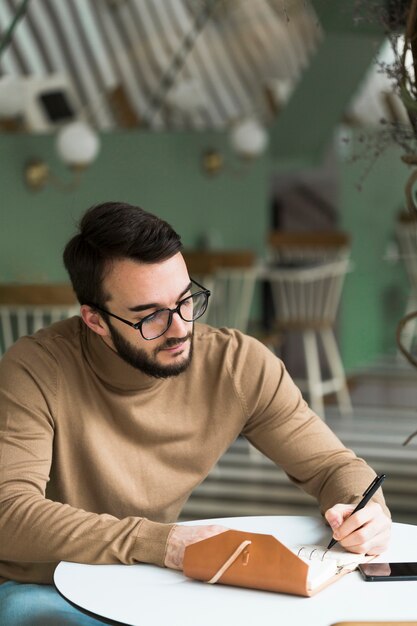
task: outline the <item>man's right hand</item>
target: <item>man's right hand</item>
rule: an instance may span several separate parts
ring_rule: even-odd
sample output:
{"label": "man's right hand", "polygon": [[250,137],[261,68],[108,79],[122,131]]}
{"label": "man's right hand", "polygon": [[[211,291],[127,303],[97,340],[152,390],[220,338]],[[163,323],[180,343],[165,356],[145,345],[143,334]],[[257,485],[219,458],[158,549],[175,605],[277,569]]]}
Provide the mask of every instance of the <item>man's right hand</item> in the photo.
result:
{"label": "man's right hand", "polygon": [[185,548],[191,544],[229,530],[228,528],[218,525],[191,526],[185,525],[175,525],[172,531],[169,535],[164,563],[166,567],[179,570],[183,570],[183,563]]}

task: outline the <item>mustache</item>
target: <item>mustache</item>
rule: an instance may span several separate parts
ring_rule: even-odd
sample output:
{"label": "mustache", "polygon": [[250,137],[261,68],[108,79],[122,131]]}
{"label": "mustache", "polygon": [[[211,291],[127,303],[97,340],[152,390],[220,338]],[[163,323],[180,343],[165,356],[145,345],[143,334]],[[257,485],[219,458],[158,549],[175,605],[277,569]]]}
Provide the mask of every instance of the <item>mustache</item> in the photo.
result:
{"label": "mustache", "polygon": [[165,349],[171,348],[175,346],[183,343],[188,340],[192,338],[192,331],[185,336],[186,337],[180,338],[169,338],[159,347],[157,351],[161,351]]}

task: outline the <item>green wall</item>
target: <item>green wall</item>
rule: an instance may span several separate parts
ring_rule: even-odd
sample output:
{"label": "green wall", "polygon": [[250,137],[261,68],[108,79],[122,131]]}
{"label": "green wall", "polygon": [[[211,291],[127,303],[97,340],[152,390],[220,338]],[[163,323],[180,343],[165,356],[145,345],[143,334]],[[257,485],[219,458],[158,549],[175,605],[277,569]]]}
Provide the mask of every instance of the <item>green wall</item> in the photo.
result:
{"label": "green wall", "polygon": [[[262,254],[266,231],[268,191],[265,183],[270,165],[265,157],[243,168],[232,157],[222,136],[208,133],[175,134],[134,132],[102,134],[102,146],[98,159],[84,175],[79,188],[71,192],[58,191],[51,186],[37,192],[30,192],[23,183],[23,166],[27,159],[36,156],[44,158],[62,179],[70,180],[69,172],[57,162],[52,138],[47,136],[0,135],[0,186],[2,197],[0,245],[0,281],[26,283],[67,281],[67,277],[61,261],[62,248],[75,229],[78,218],[90,205],[109,200],[122,200],[136,204],[167,219],[180,233],[186,246],[193,247],[207,230],[220,247],[237,248],[252,248]],[[209,146],[223,149],[225,156],[225,170],[212,179],[201,172],[200,164],[201,152]]]}
{"label": "green wall", "polygon": [[[63,246],[74,231],[77,220],[88,206],[105,200],[125,200],[136,204],[167,219],[182,235],[185,246],[194,247],[207,230],[219,245],[232,248],[248,247],[263,255],[265,237],[268,227],[269,179],[274,166],[269,155],[256,161],[242,173],[228,151],[224,137],[207,133],[174,134],[134,132],[102,134],[102,148],[98,159],[85,174],[77,191],[63,193],[51,187],[35,193],[26,189],[22,179],[23,166],[28,157],[44,157],[62,179],[69,179],[68,172],[56,160],[52,138],[44,136],[0,135],[0,185],[2,196],[0,215],[0,281],[27,283],[67,281],[61,259]],[[361,192],[356,188],[368,164],[361,159],[341,163],[341,194],[340,205],[341,227],[352,234],[354,267],[346,282],[341,306],[340,337],[343,358],[348,371],[372,361],[379,355],[395,351],[395,326],[404,311],[408,288],[401,263],[391,264],[384,259],[388,243],[392,239],[394,218],[403,200],[403,188],[409,170],[400,160],[401,152],[392,145],[377,162],[365,180]],[[221,148],[226,157],[226,170],[213,179],[200,172],[201,151],[210,146]]]}
{"label": "green wall", "polygon": [[405,311],[408,289],[406,277],[401,261],[394,263],[387,260],[388,247],[395,241],[394,222],[400,209],[404,207],[404,185],[410,170],[400,159],[402,151],[394,145],[390,145],[376,161],[367,175],[369,161],[358,157],[361,153],[361,147],[356,138],[350,148],[352,157],[342,165],[341,227],[352,234],[352,252],[353,268],[346,281],[341,306],[341,348],[346,369],[350,369],[373,362],[379,357],[396,351],[395,337],[396,324]]}

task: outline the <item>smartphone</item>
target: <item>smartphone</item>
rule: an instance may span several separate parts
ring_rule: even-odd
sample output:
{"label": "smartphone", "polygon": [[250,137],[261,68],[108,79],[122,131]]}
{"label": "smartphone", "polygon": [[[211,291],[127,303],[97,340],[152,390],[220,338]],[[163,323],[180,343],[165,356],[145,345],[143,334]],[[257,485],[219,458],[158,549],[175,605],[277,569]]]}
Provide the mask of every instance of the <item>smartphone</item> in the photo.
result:
{"label": "smartphone", "polygon": [[404,562],[382,563],[364,563],[359,565],[359,570],[363,578],[367,581],[414,580],[417,580],[417,562]]}

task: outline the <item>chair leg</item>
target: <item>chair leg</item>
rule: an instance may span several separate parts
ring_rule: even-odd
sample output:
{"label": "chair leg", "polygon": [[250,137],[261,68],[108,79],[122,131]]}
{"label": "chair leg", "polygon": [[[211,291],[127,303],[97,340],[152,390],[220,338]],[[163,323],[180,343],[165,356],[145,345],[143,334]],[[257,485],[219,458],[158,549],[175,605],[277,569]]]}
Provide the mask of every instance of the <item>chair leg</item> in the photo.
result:
{"label": "chair leg", "polygon": [[330,369],[332,377],[335,381],[337,385],[336,392],[340,413],[344,415],[348,415],[352,414],[353,410],[349,392],[347,386],[345,372],[335,337],[332,329],[331,328],[320,331],[320,332],[325,352]]}
{"label": "chair leg", "polygon": [[325,419],[322,384],[318,351],[317,342],[314,331],[310,330],[305,330],[302,334],[306,360],[307,378],[307,384],[309,395],[310,405],[313,411],[319,415],[323,420]]}

